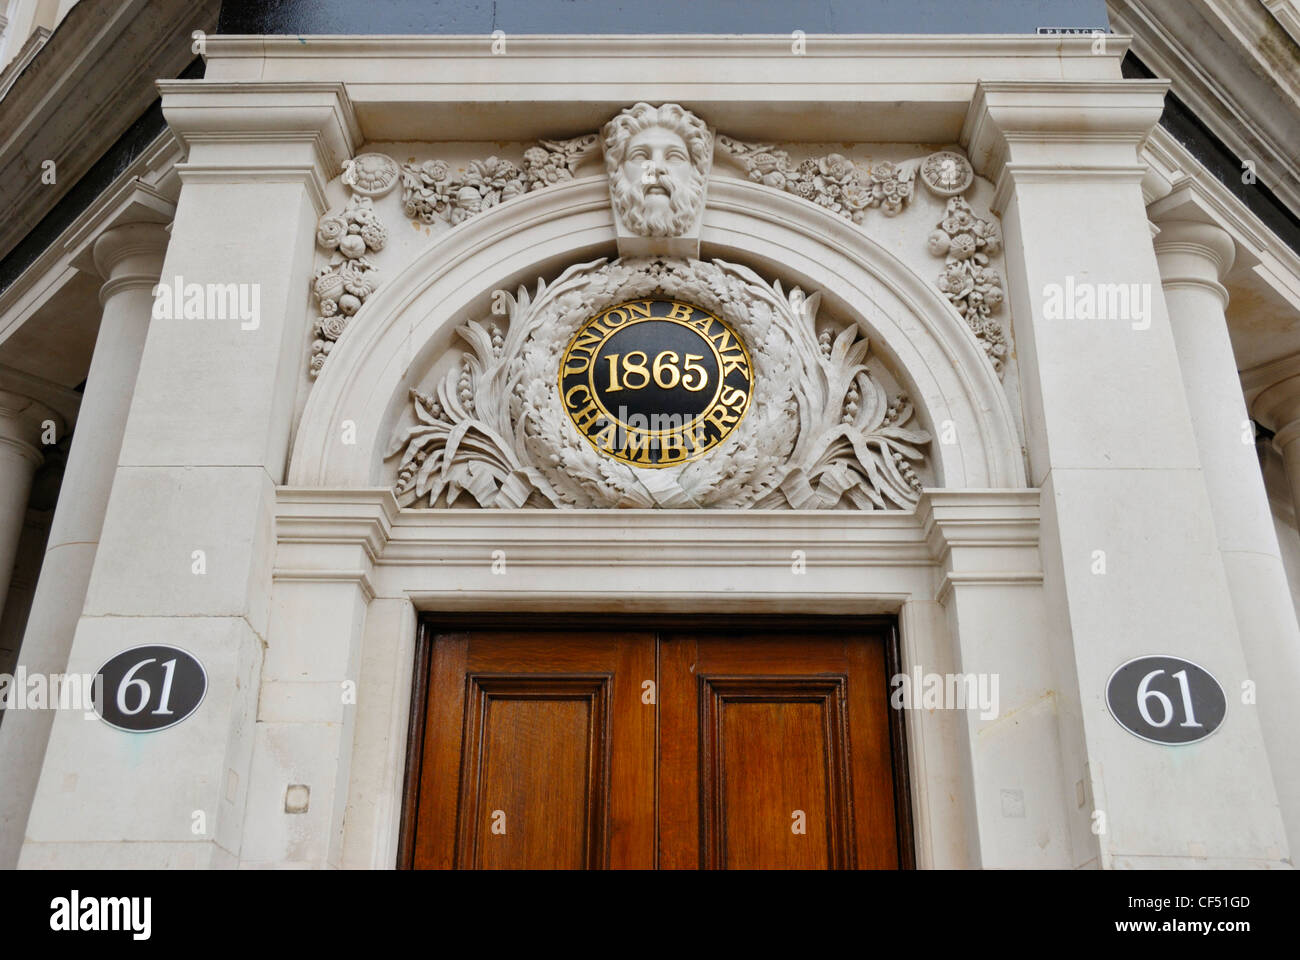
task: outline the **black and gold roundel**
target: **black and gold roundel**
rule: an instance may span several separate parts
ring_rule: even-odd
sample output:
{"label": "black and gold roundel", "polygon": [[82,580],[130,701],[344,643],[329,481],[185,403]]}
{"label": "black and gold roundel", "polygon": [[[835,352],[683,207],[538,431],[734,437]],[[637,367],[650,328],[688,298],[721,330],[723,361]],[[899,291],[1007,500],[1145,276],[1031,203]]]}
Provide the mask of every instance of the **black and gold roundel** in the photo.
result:
{"label": "black and gold roundel", "polygon": [[723,441],[743,419],[753,393],[753,371],[746,345],[723,320],[701,309],[679,301],[647,299],[627,302],[606,309],[584,322],[562,356],[559,374],[560,398],[571,421],[582,435],[600,451],[634,467],[664,468],[695,460]]}

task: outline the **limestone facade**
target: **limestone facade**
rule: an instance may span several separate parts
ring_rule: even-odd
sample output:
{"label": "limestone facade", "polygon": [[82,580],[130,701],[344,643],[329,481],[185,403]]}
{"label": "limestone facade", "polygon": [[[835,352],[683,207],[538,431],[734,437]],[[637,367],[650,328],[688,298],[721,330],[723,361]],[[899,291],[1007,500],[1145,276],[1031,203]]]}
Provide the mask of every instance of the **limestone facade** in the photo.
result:
{"label": "limestone facade", "polygon": [[[0,367],[0,568],[13,570],[45,424],[74,433],[18,659],[29,671],[92,673],[114,654],[145,642],[180,646],[203,662],[210,686],[200,711],[164,733],[132,736],[71,711],[10,711],[0,726],[0,867],[394,867],[400,826],[417,619],[422,611],[891,614],[897,617],[903,671],[999,675],[1000,713],[912,710],[906,740],[918,867],[1288,867],[1300,835],[1300,768],[1289,740],[1299,721],[1300,367],[1282,357],[1241,376],[1233,293],[1268,289],[1254,304],[1300,310],[1300,260],[1158,126],[1169,82],[1122,77],[1127,38],[971,36],[822,38],[800,59],[783,39],[690,37],[666,52],[634,37],[515,38],[506,58],[477,38],[207,37],[204,79],[158,81],[167,130],[0,298],[0,330],[9,342],[58,306],[94,298],[99,320],[81,393]],[[555,352],[590,312],[655,291],[719,312],[748,341],[759,385],[743,425],[708,457],[666,472],[612,463],[567,430],[554,382]],[[1224,726],[1196,745],[1167,748],[1132,737],[1107,712],[1105,684],[1118,665],[1141,654],[1176,654],[1210,670],[1229,697]],[[690,130],[675,182],[647,192],[627,168],[637,127],[606,126],[639,105]],[[1253,420],[1275,432],[1281,462],[1260,472]],[[307,811],[287,813],[286,790],[310,786]]]}

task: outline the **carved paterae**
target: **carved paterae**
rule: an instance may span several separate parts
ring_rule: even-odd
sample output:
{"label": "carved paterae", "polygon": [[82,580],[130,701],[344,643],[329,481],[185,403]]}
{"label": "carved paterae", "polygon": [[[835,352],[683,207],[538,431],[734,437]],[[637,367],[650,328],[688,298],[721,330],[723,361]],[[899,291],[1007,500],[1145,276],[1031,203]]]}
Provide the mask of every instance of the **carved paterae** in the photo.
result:
{"label": "carved paterae", "polygon": [[542,140],[525,151],[522,166],[494,156],[471,162],[463,173],[454,173],[447,162],[439,159],[403,164],[401,170],[403,208],[407,216],[430,224],[441,221],[454,226],[477,214],[515,196],[572,179],[573,173],[581,159],[596,146],[597,138],[593,133],[585,136],[563,141]]}
{"label": "carved paterae", "polygon": [[945,257],[945,270],[938,276],[937,285],[965,319],[980,342],[998,374],[1002,376],[1006,347],[1004,330],[992,315],[1000,310],[1004,297],[1000,275],[988,267],[989,257],[999,252],[1001,243],[1000,233],[995,223],[978,217],[962,197],[952,197],[947,203],[944,216],[926,242],[932,255]]}
{"label": "carved paterae", "polygon": [[[499,291],[509,323],[471,321],[457,331],[469,348],[429,393],[411,390],[411,417],[395,429],[386,456],[399,458],[395,491],[403,506],[420,499],[435,507],[473,503],[485,507],[711,507],[908,509],[921,493],[916,468],[930,435],[913,424],[913,408],[904,395],[891,399],[868,370],[868,342],[856,327],[817,323],[820,296],[767,284],[748,268],[721,261],[641,258],[573,266],[549,287],[540,281],[534,295],[522,287],[515,298]],[[604,456],[580,436],[563,409],[556,376],[561,354],[584,319],[613,304],[658,295],[689,301],[723,319],[748,343],[756,376],[751,408],[731,435],[704,457],[674,468],[642,469]]]}
{"label": "carved paterae", "polygon": [[973,184],[974,172],[968,160],[961,155],[950,151],[941,151],[928,155],[920,164],[920,173],[922,181],[931,193],[940,197],[953,197],[963,193]]}
{"label": "carved paterae", "polygon": [[913,196],[915,168],[886,161],[877,162],[864,172],[854,162],[839,154],[808,159],[792,167],[787,153],[769,144],[747,143],[719,135],[719,143],[746,171],[751,180],[801,196],[859,224],[865,221],[867,209],[878,208],[885,216],[897,216]]}
{"label": "carved paterae", "polygon": [[640,102],[616,115],[602,130],[604,158],[610,186],[610,194],[620,241],[620,252],[668,252],[672,246],[627,246],[621,242],[625,235],[641,238],[676,238],[697,237],[704,206],[705,189],[712,162],[713,143],[710,131],[699,117],[675,103],[656,107]]}
{"label": "carved paterae", "polygon": [[[312,288],[320,314],[315,321],[309,372],[314,377],[319,374],[329,353],[350,320],[377,286],[377,271],[365,254],[381,251],[387,241],[387,230],[375,211],[371,196],[353,194],[343,212],[328,214],[318,222],[316,239],[319,247],[332,253],[329,264],[316,272]],[[363,189],[375,189],[374,179],[368,178]],[[349,171],[357,171],[357,166],[349,166]]]}
{"label": "carved paterae", "polygon": [[400,171],[396,162],[386,155],[377,153],[366,153],[349,160],[345,165],[341,180],[356,194],[367,197],[378,197],[386,194],[393,189],[399,178]]}

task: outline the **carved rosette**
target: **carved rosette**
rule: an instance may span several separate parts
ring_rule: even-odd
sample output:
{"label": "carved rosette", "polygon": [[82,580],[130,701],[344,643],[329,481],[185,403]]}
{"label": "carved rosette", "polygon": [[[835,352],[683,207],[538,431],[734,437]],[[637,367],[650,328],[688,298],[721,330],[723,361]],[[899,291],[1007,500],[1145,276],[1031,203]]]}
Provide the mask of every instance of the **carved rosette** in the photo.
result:
{"label": "carved rosette", "polygon": [[995,223],[978,217],[962,197],[949,198],[944,216],[926,242],[932,255],[945,257],[945,270],[938,276],[937,285],[966,321],[981,344],[999,376],[1003,375],[1003,362],[1006,352],[1005,334],[1000,323],[991,316],[1000,310],[1004,299],[1001,276],[989,267],[989,257],[998,253],[1001,246],[1000,231]]}
{"label": "carved rosette", "polygon": [[383,154],[368,153],[359,155],[346,163],[341,179],[343,183],[349,187],[354,194],[373,198],[385,195],[394,188],[398,180],[400,171],[395,161]]}
{"label": "carved rosette", "polygon": [[906,167],[887,161],[878,162],[864,172],[852,161],[839,154],[807,159],[793,168],[787,153],[769,144],[746,143],[721,135],[717,141],[745,170],[751,180],[801,196],[859,224],[864,223],[867,209],[878,208],[886,216],[897,216],[913,197],[915,166]]}
{"label": "carved rosette", "polygon": [[525,150],[522,166],[494,156],[471,162],[464,173],[454,174],[447,162],[439,159],[403,164],[401,170],[403,208],[407,216],[428,223],[442,222],[455,226],[475,215],[514,197],[573,179],[573,174],[578,164],[598,143],[597,135],[590,135],[562,141],[543,140]]}
{"label": "carved rosette", "polygon": [[928,155],[920,165],[921,180],[932,194],[944,198],[957,196],[963,193],[973,184],[974,176],[973,168],[967,159],[959,154],[948,151],[941,151]]}
{"label": "carved rosette", "polygon": [[[931,437],[912,423],[914,412],[905,395],[891,399],[867,369],[868,343],[856,326],[837,328],[816,322],[820,296],[769,285],[747,268],[721,261],[630,259],[607,264],[604,259],[570,268],[550,287],[539,281],[536,293],[498,294],[508,308],[508,327],[472,321],[457,331],[469,348],[429,394],[411,390],[411,420],[396,427],[386,457],[399,457],[395,492],[403,506],[422,498],[433,507],[471,503],[484,507],[710,507],[910,509],[918,499],[921,485],[915,470]],[[749,345],[757,383],[749,412],[730,437],[707,456],[671,469],[642,469],[603,456],[577,433],[562,407],[556,374],[564,348],[584,319],[619,302],[663,295],[690,302],[725,319]]]}

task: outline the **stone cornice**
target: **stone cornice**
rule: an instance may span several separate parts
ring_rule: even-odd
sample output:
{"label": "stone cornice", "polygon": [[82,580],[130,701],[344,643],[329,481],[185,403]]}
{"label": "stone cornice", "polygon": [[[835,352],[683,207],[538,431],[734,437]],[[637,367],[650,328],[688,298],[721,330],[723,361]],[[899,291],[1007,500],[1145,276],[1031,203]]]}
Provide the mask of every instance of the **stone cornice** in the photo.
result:
{"label": "stone cornice", "polygon": [[174,175],[174,168],[181,155],[181,148],[170,131],[164,130],[24,272],[0,294],[0,315],[9,318],[10,325],[21,325],[45,296],[78,271],[97,274],[92,255],[94,241],[104,230],[131,220],[166,223],[170,221],[179,182]]}
{"label": "stone cornice", "polygon": [[[22,73],[43,47],[52,33],[48,28],[38,27],[29,35],[20,48],[0,72],[0,99],[3,99]],[[0,35],[4,30],[0,29]]]}
{"label": "stone cornice", "polygon": [[638,100],[680,103],[737,138],[756,140],[954,142],[977,80],[1011,70],[1034,80],[1118,80],[1127,38],[1108,35],[1104,54],[1093,54],[1091,37],[982,36],[806,36],[796,54],[790,36],[506,36],[506,54],[494,57],[490,36],[465,37],[208,37],[206,76],[211,80],[313,81],[326,76],[345,82],[367,141],[442,140],[452,128],[460,140],[513,140],[576,135],[599,127],[610,115]]}
{"label": "stone cornice", "polygon": [[1192,214],[1175,211],[1198,209],[1197,217],[1212,220],[1228,231],[1236,243],[1236,261],[1238,266],[1258,267],[1257,271],[1288,299],[1300,299],[1300,257],[1216,178],[1207,172],[1195,157],[1164,128],[1157,126],[1144,146],[1143,157],[1150,167],[1142,188],[1148,201],[1148,213],[1154,219],[1175,215],[1182,219],[1191,218]]}
{"label": "stone cornice", "polygon": [[[972,57],[1037,57],[1045,60],[1096,59],[1090,35],[1062,35],[1048,38],[1027,34],[805,34],[808,57],[917,57],[962,59]],[[206,55],[209,60],[233,58],[282,58],[286,59],[398,57],[473,58],[491,55],[492,37],[481,35],[217,35],[206,38]],[[791,34],[658,34],[616,35],[520,34],[507,37],[509,53],[569,60],[616,55],[663,57],[666,43],[671,43],[671,56],[707,58],[761,56],[790,57]],[[1132,38],[1113,34],[1106,37],[1107,55],[1122,58]]]}
{"label": "stone cornice", "polygon": [[801,561],[812,572],[941,567],[938,598],[941,603],[955,586],[1038,585],[1043,577],[1038,557],[1039,490],[926,490],[917,511],[633,510],[399,510],[390,489],[342,490],[281,487],[277,491],[277,580],[359,583],[369,597],[380,568],[477,569],[491,563],[496,551],[503,551],[510,567],[542,571],[600,569],[688,571],[711,567],[777,570]]}
{"label": "stone cornice", "polygon": [[[158,76],[176,76],[193,58],[189,36],[191,30],[208,28],[216,21],[217,0],[129,0],[111,4],[75,3],[36,56],[15,78],[2,99],[7,122],[0,132],[0,181],[7,185],[0,207],[0,257],[9,251],[75,185],[97,159],[156,98],[151,81]],[[41,183],[42,162],[53,159],[58,175],[55,184]]]}
{"label": "stone cornice", "polygon": [[1154,3],[1150,0],[1108,0],[1113,25],[1133,35],[1133,52],[1153,71],[1172,80],[1172,90],[1239,158],[1256,160],[1260,178],[1294,210],[1300,210],[1300,144],[1295,105],[1300,88],[1294,69],[1295,42],[1261,4],[1234,0],[1205,0],[1199,3]]}
{"label": "stone cornice", "polygon": [[[307,181],[320,211],[325,209],[325,187],[340,171],[361,141],[360,128],[345,86],[339,81],[295,82],[174,80],[157,82],[163,97],[163,111],[170,128],[188,149],[188,161],[177,168],[183,180],[216,179],[221,181],[296,179]],[[268,163],[267,145],[279,148],[275,164]]]}
{"label": "stone cornice", "polygon": [[1114,79],[1083,81],[1038,81],[1034,80],[980,81],[971,100],[960,139],[977,171],[997,183],[1007,162],[1027,163],[1040,169],[1052,166],[1066,169],[1132,168],[1137,159],[1137,150],[1159,120],[1168,85],[1167,81]]}
{"label": "stone cornice", "polygon": [[917,508],[917,516],[933,559],[942,568],[942,576],[936,590],[936,601],[946,603],[953,589],[964,586],[1019,585],[1038,586],[1042,580],[1039,541],[1040,493],[1038,489],[955,491],[932,489],[925,491]]}
{"label": "stone cornice", "polygon": [[1288,34],[1300,44],[1300,5],[1297,5],[1296,0],[1262,0],[1263,4]]}

